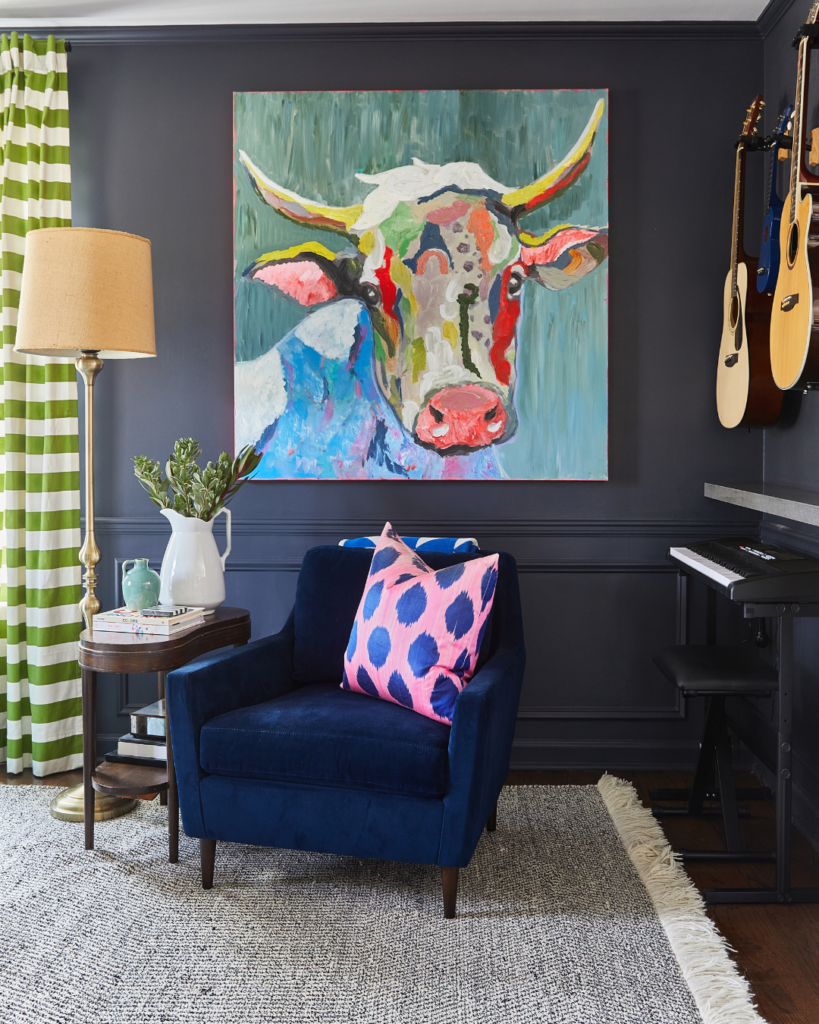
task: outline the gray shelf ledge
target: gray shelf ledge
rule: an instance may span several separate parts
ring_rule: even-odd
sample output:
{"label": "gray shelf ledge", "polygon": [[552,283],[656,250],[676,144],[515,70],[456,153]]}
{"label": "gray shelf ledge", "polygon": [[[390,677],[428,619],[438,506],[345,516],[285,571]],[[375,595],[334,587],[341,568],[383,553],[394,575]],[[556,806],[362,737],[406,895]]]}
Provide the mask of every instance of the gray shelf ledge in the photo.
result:
{"label": "gray shelf ledge", "polygon": [[819,492],[771,484],[730,486],[705,482],[704,489],[705,497],[797,522],[819,527]]}

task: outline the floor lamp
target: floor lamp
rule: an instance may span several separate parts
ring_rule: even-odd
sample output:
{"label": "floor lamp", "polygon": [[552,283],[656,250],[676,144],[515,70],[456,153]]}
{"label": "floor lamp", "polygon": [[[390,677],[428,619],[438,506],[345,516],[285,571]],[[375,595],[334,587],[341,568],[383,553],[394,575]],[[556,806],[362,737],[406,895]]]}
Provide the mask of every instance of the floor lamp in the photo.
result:
{"label": "floor lamp", "polygon": [[[86,628],[91,631],[93,617],[101,608],[96,593],[96,567],[101,557],[94,530],[94,382],[106,359],[156,356],[150,242],[144,238],[123,232],[85,228],[46,228],[30,231],[26,237],[15,351],[47,357],[72,357],[85,385],[85,536],[78,558],[85,568],[83,581],[85,592],[80,605]],[[51,803],[52,816],[65,820],[83,821],[83,788],[81,784],[61,792]],[[96,794],[95,820],[117,817],[135,807],[136,801]]]}

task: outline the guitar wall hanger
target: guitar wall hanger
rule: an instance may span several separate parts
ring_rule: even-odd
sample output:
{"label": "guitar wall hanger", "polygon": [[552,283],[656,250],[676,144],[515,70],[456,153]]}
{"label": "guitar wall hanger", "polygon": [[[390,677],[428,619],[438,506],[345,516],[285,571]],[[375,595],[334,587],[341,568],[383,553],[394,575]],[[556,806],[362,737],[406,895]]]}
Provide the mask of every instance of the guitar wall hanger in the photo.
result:
{"label": "guitar wall hanger", "polygon": [[745,145],[748,151],[756,151],[762,149],[765,139],[759,136],[751,134],[750,135],[742,134],[738,138],[734,144],[734,148],[737,148],[741,145]]}
{"label": "guitar wall hanger", "polygon": [[806,23],[796,33],[792,41],[792,47],[798,48],[803,38],[808,38],[812,40],[819,38],[819,24]]}
{"label": "guitar wall hanger", "polygon": [[774,133],[764,137],[753,135],[740,135],[734,144],[734,149],[743,144],[746,145],[748,151],[769,151],[778,145],[780,149],[792,149],[792,139],[787,135],[783,133]]}

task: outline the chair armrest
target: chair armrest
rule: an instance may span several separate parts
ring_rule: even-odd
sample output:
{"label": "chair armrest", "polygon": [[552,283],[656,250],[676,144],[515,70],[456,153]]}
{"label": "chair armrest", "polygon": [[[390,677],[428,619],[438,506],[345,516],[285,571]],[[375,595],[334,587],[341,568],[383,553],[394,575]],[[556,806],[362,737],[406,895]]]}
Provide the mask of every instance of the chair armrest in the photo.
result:
{"label": "chair armrest", "polygon": [[466,867],[506,779],[525,666],[525,650],[522,646],[513,648],[501,647],[465,687],[456,699],[449,745],[449,785],[444,801],[445,807],[439,861],[442,865]]}
{"label": "chair armrest", "polygon": [[200,736],[203,725],[213,718],[236,709],[264,702],[294,689],[292,678],[293,648],[293,615],[282,631],[244,646],[219,653],[168,673],[166,684],[169,722],[180,803],[185,829],[190,836],[205,836],[198,796],[199,781],[205,774],[200,767]]}

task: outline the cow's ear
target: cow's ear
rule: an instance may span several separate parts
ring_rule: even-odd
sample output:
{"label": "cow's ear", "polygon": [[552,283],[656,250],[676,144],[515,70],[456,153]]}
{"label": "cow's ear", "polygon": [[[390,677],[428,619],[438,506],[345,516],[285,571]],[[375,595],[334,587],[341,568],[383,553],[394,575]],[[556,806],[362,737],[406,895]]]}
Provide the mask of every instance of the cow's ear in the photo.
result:
{"label": "cow's ear", "polygon": [[608,255],[608,231],[570,226],[560,226],[537,238],[525,232],[520,232],[521,250],[521,260],[526,267],[529,276],[550,290],[561,290],[572,285],[599,266]]}
{"label": "cow's ear", "polygon": [[317,305],[338,297],[338,275],[334,260],[336,254],[319,243],[310,242],[281,251],[270,252],[261,256],[245,270],[243,276],[272,286],[304,306]]}

